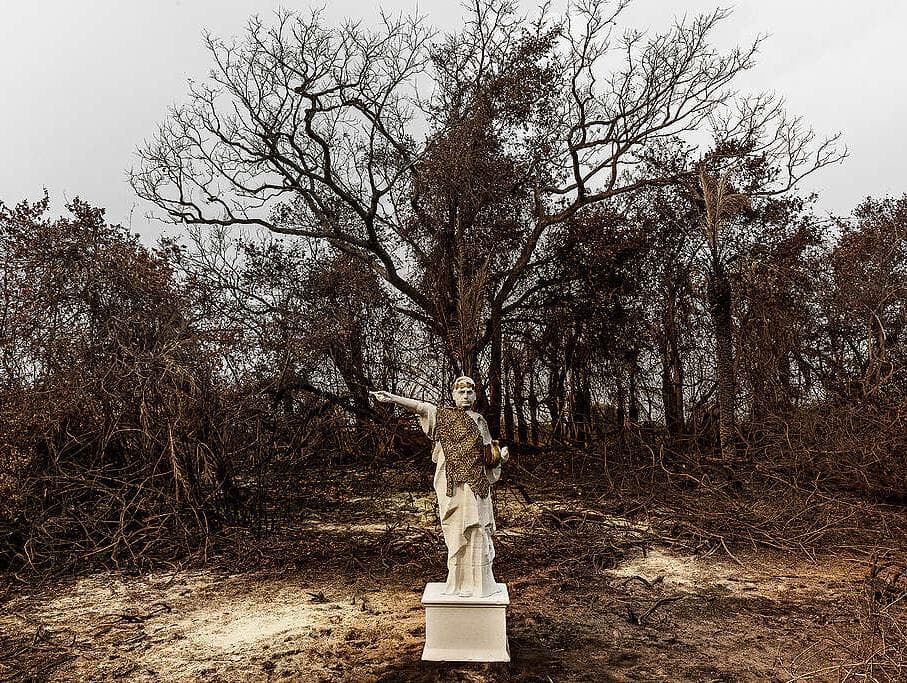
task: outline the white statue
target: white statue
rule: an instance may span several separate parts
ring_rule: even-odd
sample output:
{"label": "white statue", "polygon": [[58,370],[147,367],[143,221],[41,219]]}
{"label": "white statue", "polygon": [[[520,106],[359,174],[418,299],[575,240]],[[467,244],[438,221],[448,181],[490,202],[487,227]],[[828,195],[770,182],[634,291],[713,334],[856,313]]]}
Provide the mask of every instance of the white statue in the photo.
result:
{"label": "white statue", "polygon": [[448,549],[448,575],[444,593],[461,597],[485,597],[502,590],[502,585],[495,582],[492,571],[494,552],[492,535],[495,531],[490,485],[498,481],[501,474],[501,465],[509,456],[506,446],[501,448],[492,440],[487,423],[481,415],[471,410],[476,399],[475,384],[470,377],[459,377],[454,381],[451,392],[455,407],[443,407],[395,395],[385,391],[372,392],[372,396],[380,402],[392,402],[418,415],[422,429],[433,441],[432,459],[436,464],[434,483],[443,535]]}

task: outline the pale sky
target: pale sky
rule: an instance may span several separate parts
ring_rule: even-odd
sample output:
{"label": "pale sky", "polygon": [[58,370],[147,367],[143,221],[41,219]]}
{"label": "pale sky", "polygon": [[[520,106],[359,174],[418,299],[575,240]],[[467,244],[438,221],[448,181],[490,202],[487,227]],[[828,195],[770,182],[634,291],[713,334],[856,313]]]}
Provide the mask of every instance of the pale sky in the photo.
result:
{"label": "pale sky", "polygon": [[[149,208],[136,199],[125,178],[136,149],[166,115],[168,106],[184,100],[187,79],[205,77],[210,63],[200,37],[204,29],[224,37],[241,33],[250,14],[270,15],[278,5],[304,10],[309,4],[260,0],[0,0],[0,160],[0,199],[11,204],[24,198],[37,199],[47,186],[59,212],[66,198],[78,197],[107,209],[108,220],[125,224],[151,241],[162,228],[145,220]],[[840,166],[826,169],[806,183],[806,189],[819,191],[822,210],[847,214],[864,196],[907,193],[907,78],[904,74],[904,35],[907,25],[907,3],[900,0],[740,0],[720,3],[695,0],[636,0],[625,14],[624,25],[653,30],[667,28],[673,17],[727,6],[735,10],[714,39],[719,47],[744,44],[760,34],[767,34],[756,68],[737,82],[741,91],[773,91],[786,97],[789,112],[802,116],[821,135],[842,131],[851,156]],[[454,28],[462,13],[456,2],[385,0],[384,9],[394,12],[417,9],[440,29]],[[327,18],[359,17],[368,23],[377,15],[375,7],[347,0],[333,0],[325,5]]]}

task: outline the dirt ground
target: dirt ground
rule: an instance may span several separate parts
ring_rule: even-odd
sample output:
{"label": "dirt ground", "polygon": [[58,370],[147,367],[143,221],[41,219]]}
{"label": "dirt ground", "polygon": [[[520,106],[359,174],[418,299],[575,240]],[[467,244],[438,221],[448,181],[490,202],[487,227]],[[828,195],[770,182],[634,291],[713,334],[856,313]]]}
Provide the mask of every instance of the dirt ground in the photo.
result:
{"label": "dirt ground", "polygon": [[675,526],[667,512],[606,513],[605,506],[528,498],[503,487],[496,501],[499,522],[497,578],[510,586],[508,630],[513,661],[507,664],[421,663],[424,626],[420,597],[425,581],[443,579],[442,548],[432,498],[421,491],[365,496],[334,494],[335,504],[324,504],[296,527],[270,532],[266,543],[238,535],[233,550],[199,568],[178,567],[143,574],[99,573],[7,590],[0,620],[0,680],[259,681],[711,681],[816,680],[893,680],[891,661],[904,656],[902,646],[871,611],[870,552],[863,545],[829,547],[819,551],[792,552],[754,544],[749,548],[720,544],[689,551],[658,530]]}

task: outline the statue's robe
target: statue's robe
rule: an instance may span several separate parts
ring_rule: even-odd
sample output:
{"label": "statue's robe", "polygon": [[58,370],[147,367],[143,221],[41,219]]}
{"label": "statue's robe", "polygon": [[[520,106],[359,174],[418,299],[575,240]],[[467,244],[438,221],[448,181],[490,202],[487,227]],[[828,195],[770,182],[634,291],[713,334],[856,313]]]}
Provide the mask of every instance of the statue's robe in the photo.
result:
{"label": "statue's robe", "polygon": [[[437,497],[442,531],[448,551],[448,575],[444,593],[462,596],[485,597],[501,590],[493,578],[492,565],[495,553],[492,538],[495,528],[492,500],[490,491],[483,497],[476,494],[469,482],[448,486],[447,459],[438,430],[438,407],[429,403],[420,403],[417,410],[422,429],[433,441],[432,459],[436,464],[434,487]],[[487,423],[481,415],[472,411],[465,412],[477,425],[482,445],[490,444],[492,440]],[[482,469],[489,485],[500,479],[502,469],[498,467]]]}

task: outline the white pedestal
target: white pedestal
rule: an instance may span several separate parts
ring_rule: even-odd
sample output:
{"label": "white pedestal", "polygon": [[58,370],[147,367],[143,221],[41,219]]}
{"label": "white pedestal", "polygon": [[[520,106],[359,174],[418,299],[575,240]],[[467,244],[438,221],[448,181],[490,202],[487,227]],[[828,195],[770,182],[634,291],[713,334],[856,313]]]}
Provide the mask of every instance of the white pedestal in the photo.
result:
{"label": "white pedestal", "polygon": [[439,661],[510,662],[510,656],[506,630],[506,609],[510,603],[506,584],[497,584],[502,590],[484,598],[464,597],[442,594],[445,583],[427,583],[422,599],[425,610],[425,643],[422,660]]}

